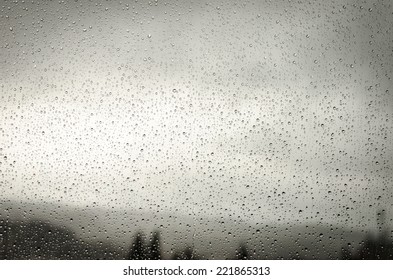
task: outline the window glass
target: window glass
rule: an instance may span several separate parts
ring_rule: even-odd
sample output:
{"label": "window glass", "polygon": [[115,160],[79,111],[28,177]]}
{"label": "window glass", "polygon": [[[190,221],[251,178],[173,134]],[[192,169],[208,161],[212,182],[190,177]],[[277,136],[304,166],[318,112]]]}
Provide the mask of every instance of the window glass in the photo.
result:
{"label": "window glass", "polygon": [[384,259],[393,257],[392,233],[393,157],[392,127],[393,101],[392,93],[393,5],[392,1],[322,1],[215,1],[144,1],[22,1],[2,1],[0,10],[0,255],[2,259],[341,259]]}

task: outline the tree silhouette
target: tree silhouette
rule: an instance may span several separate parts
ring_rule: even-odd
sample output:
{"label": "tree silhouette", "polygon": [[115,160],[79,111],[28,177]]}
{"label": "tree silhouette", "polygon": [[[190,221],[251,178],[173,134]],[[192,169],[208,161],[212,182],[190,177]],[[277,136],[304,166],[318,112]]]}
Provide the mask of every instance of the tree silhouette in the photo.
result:
{"label": "tree silhouette", "polygon": [[134,241],[130,249],[127,259],[134,260],[144,260],[148,259],[148,253],[144,243],[144,237],[142,233],[140,232],[138,232],[135,237]]}
{"label": "tree silhouette", "polygon": [[1,232],[0,239],[1,243],[0,252],[0,259],[5,259],[9,258],[9,240],[10,236],[9,235],[10,227],[8,222],[4,220],[1,220],[0,223],[0,234]]}
{"label": "tree silhouette", "polygon": [[172,259],[177,260],[188,260],[197,259],[197,258],[193,251],[193,250],[194,249],[189,246],[182,251],[181,252],[177,252],[174,254]]}
{"label": "tree silhouette", "polygon": [[245,260],[249,259],[249,255],[246,245],[243,243],[241,243],[239,247],[236,251],[236,259],[241,260]]}
{"label": "tree silhouette", "polygon": [[342,247],[341,250],[341,254],[340,258],[343,260],[348,260],[352,259],[352,255],[350,249],[349,244],[347,245]]}
{"label": "tree silhouette", "polygon": [[160,235],[158,231],[154,231],[152,235],[152,237],[150,245],[150,259],[153,260],[157,260],[161,259],[161,250],[160,239]]}

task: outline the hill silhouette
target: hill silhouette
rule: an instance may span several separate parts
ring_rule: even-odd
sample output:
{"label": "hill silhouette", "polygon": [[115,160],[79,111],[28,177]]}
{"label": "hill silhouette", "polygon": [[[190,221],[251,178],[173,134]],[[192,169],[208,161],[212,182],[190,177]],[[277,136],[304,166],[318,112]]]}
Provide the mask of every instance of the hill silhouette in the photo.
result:
{"label": "hill silhouette", "polygon": [[333,225],[314,224],[304,225],[288,225],[250,224],[243,221],[224,219],[215,219],[132,210],[126,211],[95,208],[76,208],[72,206],[50,204],[16,203],[4,200],[0,205],[3,210],[0,216],[1,244],[0,257],[10,259],[167,259],[180,259],[343,259],[343,244],[351,244],[351,253],[361,249],[366,235],[365,232],[344,229]]}

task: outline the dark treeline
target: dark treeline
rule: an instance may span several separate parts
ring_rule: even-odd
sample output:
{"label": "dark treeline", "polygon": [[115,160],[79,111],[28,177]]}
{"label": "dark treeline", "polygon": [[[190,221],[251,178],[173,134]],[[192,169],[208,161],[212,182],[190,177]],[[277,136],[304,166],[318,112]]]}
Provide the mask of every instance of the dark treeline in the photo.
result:
{"label": "dark treeline", "polygon": [[[49,223],[37,220],[27,222],[0,220],[0,259],[117,259],[144,260],[156,260],[165,259],[186,260],[207,259],[196,253],[194,248],[190,245],[170,252],[163,252],[161,236],[159,231],[154,231],[146,235],[140,231],[130,238],[130,247],[124,248],[100,241],[87,241],[77,238],[74,232],[64,226],[59,227]],[[347,244],[342,248],[341,255],[341,259],[393,259],[393,243],[383,222],[379,222],[380,226],[380,230],[378,236],[367,235],[361,244]],[[241,242],[232,254],[228,254],[228,259],[236,259],[241,260],[254,259],[255,253],[259,248],[249,247],[246,242]],[[301,255],[296,251],[290,259],[302,259]],[[379,214],[380,220],[384,220],[384,212]]]}
{"label": "dark treeline", "polygon": [[[125,259],[136,260],[156,260],[163,259],[163,255],[161,245],[160,234],[158,231],[154,231],[149,238],[145,238],[142,232],[138,232],[135,236],[128,253]],[[203,259],[196,254],[191,246],[187,246],[182,250],[176,251],[171,254],[171,259],[178,260],[192,260]]]}

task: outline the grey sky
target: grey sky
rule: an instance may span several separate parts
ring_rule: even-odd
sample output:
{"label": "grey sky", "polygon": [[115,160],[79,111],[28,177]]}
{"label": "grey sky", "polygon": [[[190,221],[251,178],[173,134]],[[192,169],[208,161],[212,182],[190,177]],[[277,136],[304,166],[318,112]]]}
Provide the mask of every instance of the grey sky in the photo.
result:
{"label": "grey sky", "polygon": [[392,64],[392,4],[388,1],[369,2],[355,1],[319,1],[301,3],[297,1],[205,2],[176,1],[100,2],[13,2],[5,1],[0,12],[1,47],[0,56],[0,182],[2,199],[56,201],[79,205],[96,204],[103,207],[140,208],[147,210],[178,211],[197,215],[224,216],[235,215],[251,221],[304,222],[320,220],[359,227],[373,225],[376,211],[382,207],[392,211],[392,161],[393,157],[392,126],[393,103],[391,82]]}

